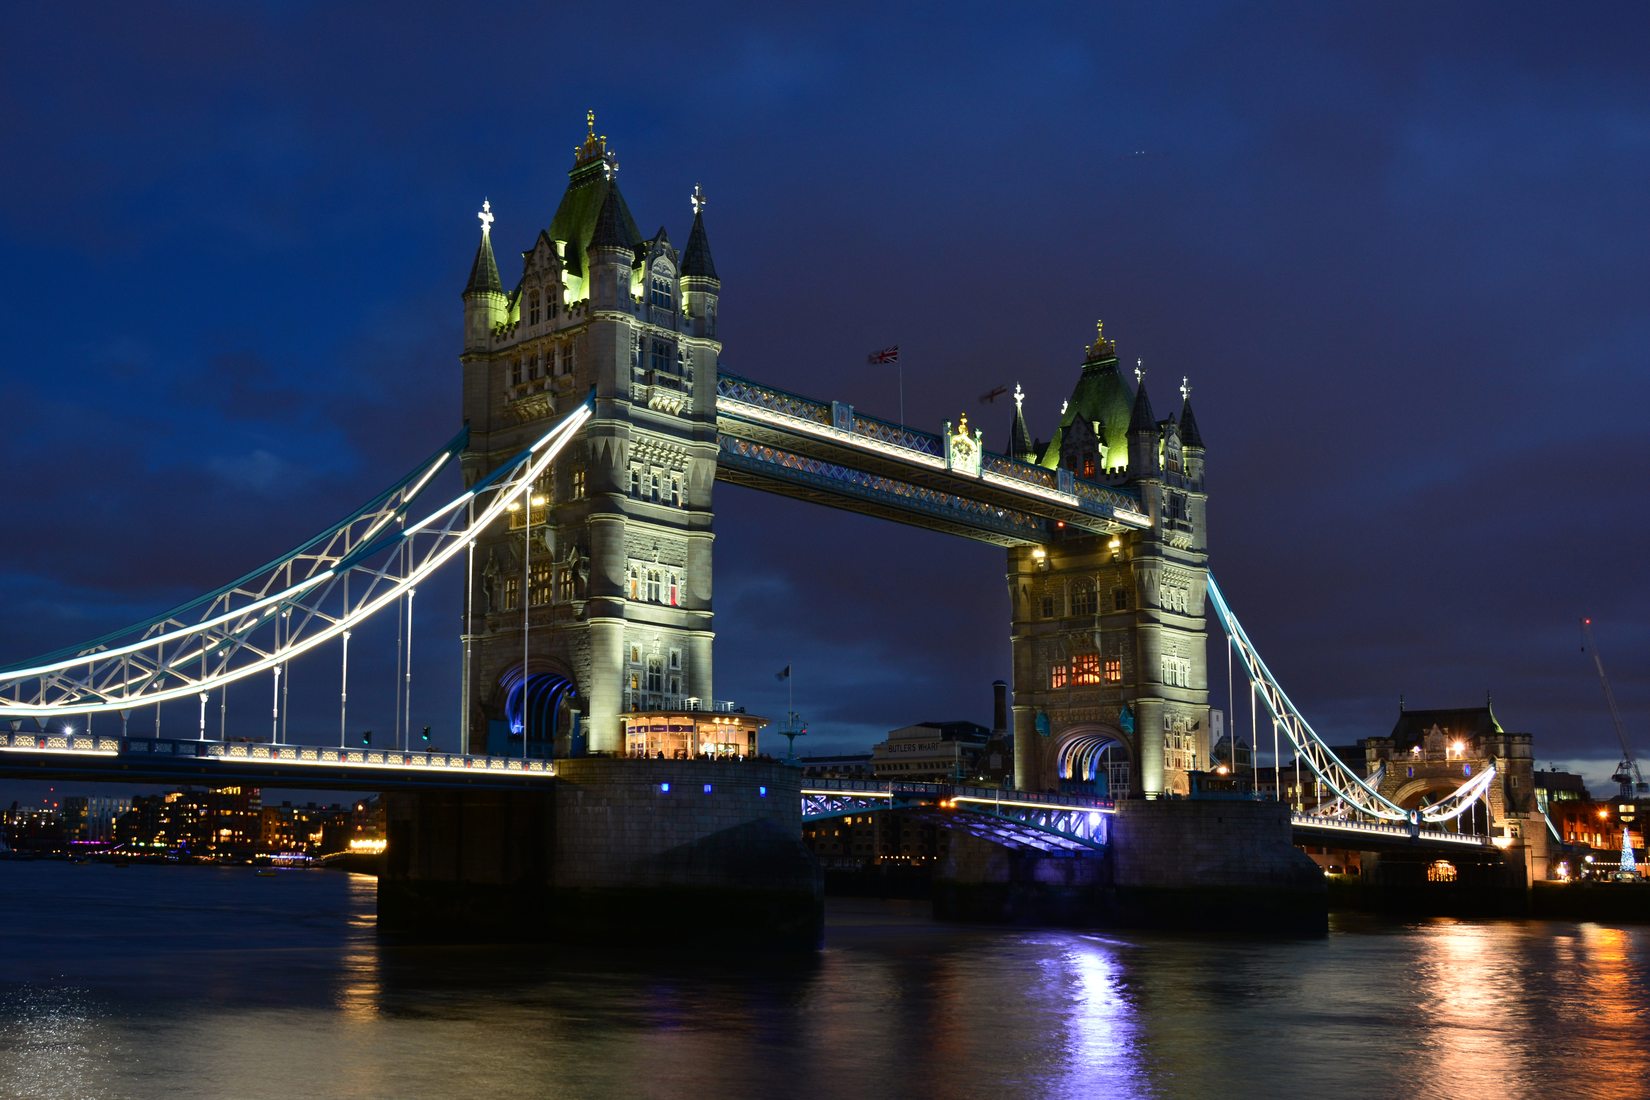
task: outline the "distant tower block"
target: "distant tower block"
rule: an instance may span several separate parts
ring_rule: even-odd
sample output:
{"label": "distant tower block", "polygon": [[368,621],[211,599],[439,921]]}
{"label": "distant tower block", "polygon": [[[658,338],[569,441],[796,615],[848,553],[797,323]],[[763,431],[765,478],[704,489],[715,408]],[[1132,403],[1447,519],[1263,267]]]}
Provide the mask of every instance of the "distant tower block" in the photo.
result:
{"label": "distant tower block", "polygon": [[1188,791],[1188,771],[1206,768],[1210,749],[1207,677],[1207,552],[1205,450],[1183,378],[1179,416],[1158,420],[1152,413],[1142,364],[1136,363],[1133,388],[1119,369],[1115,345],[1099,329],[1050,443],[1039,448],[1031,442],[1018,391],[1010,448],[1068,476],[1136,492],[1152,526],[1111,536],[1068,532],[1047,547],[1010,549],[1007,575],[1012,603],[1013,709],[1015,785],[1027,790],[1073,789],[1115,797],[1156,797]]}
{"label": "distant tower block", "polygon": [[[590,115],[560,204],[525,252],[514,289],[504,290],[492,249],[493,208],[483,204],[480,241],[465,290],[462,404],[472,435],[462,463],[469,484],[542,433],[549,423],[594,391],[596,414],[581,438],[498,528],[478,538],[465,620],[468,747],[473,751],[535,756],[621,751],[625,713],[710,708],[712,696],[712,493],[717,455],[714,406],[720,344],[715,335],[720,288],[703,222],[704,194],[694,186],[691,232],[680,254],[662,229],[643,238],[618,187],[616,158]],[[498,231],[516,233],[503,210]]]}

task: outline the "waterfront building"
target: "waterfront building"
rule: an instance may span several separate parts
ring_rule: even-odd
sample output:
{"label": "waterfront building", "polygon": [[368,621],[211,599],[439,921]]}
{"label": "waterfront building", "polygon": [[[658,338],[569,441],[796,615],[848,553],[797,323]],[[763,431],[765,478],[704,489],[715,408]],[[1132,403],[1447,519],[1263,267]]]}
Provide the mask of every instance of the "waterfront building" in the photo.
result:
{"label": "waterfront building", "polygon": [[869,778],[874,776],[871,753],[852,753],[850,754],[818,755],[801,757],[798,761],[806,778]]}
{"label": "waterfront building", "polygon": [[116,820],[131,809],[132,799],[128,796],[94,795],[65,796],[62,800],[62,814],[66,836],[69,840],[98,843],[110,842],[113,838]]}
{"label": "waterfront building", "polygon": [[980,770],[991,731],[975,723],[963,721],[937,722],[929,721],[892,730],[886,739],[873,746],[871,757],[872,774],[879,779],[896,779],[975,783],[983,780]]}

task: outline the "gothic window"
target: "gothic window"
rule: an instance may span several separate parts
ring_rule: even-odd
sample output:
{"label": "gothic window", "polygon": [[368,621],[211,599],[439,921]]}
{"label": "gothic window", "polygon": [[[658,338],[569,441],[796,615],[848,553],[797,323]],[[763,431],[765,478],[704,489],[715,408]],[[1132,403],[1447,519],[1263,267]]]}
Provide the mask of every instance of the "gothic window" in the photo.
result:
{"label": "gothic window", "polygon": [[682,669],[682,651],[678,648],[672,648],[669,652],[669,667],[671,670],[678,671]]}
{"label": "gothic window", "polygon": [[670,606],[679,606],[679,579],[677,573],[673,572],[669,575],[668,598],[668,602]]}
{"label": "gothic window", "polygon": [[1074,684],[1093,684],[1101,682],[1099,654],[1087,653],[1074,656],[1071,661],[1071,679]]}
{"label": "gothic window", "polygon": [[529,589],[529,599],[531,604],[538,605],[550,602],[553,565],[548,563],[541,564],[541,560],[535,559],[531,566],[531,583]]}
{"label": "gothic window", "polygon": [[559,568],[557,576],[557,601],[564,603],[572,601],[574,597],[574,568],[570,565],[564,565]]}
{"label": "gothic window", "polygon": [[1161,682],[1166,686],[1189,687],[1190,669],[1190,661],[1184,658],[1166,655],[1161,658]]}
{"label": "gothic window", "polygon": [[500,606],[502,610],[519,608],[520,588],[520,578],[513,575],[502,577]]}
{"label": "gothic window", "polygon": [[667,373],[672,359],[669,346],[666,342],[659,340],[653,340],[651,346],[649,366],[656,376]]}
{"label": "gothic window", "polygon": [[1122,679],[1122,667],[1120,657],[1107,657],[1103,664],[1103,676],[1105,681],[1109,683],[1120,683]]}
{"label": "gothic window", "polygon": [[571,472],[570,497],[575,500],[584,498],[586,491],[586,468],[582,465],[576,465]]}
{"label": "gothic window", "polygon": [[1114,610],[1121,611],[1129,609],[1129,594],[1127,589],[1121,588],[1116,588],[1113,593]]}
{"label": "gothic window", "polygon": [[1041,599],[1041,605],[1042,617],[1047,618],[1051,618],[1055,617],[1055,602],[1052,594],[1044,594]]}
{"label": "gothic window", "polygon": [[661,494],[661,488],[662,476],[660,471],[656,468],[650,470],[648,481],[648,494],[651,499],[655,501],[659,501]]}
{"label": "gothic window", "polygon": [[651,281],[650,302],[652,306],[668,310],[673,308],[674,298],[670,280],[663,276],[655,276]]}
{"label": "gothic window", "polygon": [[629,472],[629,492],[631,496],[640,496],[640,472],[638,466],[632,465]]}
{"label": "gothic window", "polygon": [[525,382],[523,360],[518,358],[511,360],[509,370],[509,381],[511,386],[516,386]]}
{"label": "gothic window", "polygon": [[1050,687],[1056,689],[1065,687],[1069,679],[1068,667],[1064,661],[1053,663],[1050,672]]}
{"label": "gothic window", "polygon": [[536,290],[529,293],[529,325],[537,325],[540,321],[540,298],[539,294]]}
{"label": "gothic window", "polygon": [[670,503],[674,506],[679,507],[683,505],[682,483],[680,475],[673,475],[670,484]]}
{"label": "gothic window", "polygon": [[1072,585],[1072,615],[1093,615],[1096,610],[1095,591],[1092,582],[1085,580],[1079,580]]}
{"label": "gothic window", "polygon": [[647,571],[646,579],[647,583],[646,596],[647,601],[657,603],[661,601],[661,572],[655,568]]}
{"label": "gothic window", "polygon": [[662,663],[658,657],[649,658],[646,670],[646,691],[654,693],[663,692],[664,686]]}
{"label": "gothic window", "polygon": [[1096,471],[1096,463],[1094,455],[1090,454],[1083,457],[1082,464],[1082,477],[1089,479],[1094,479]]}
{"label": "gothic window", "polygon": [[634,600],[640,598],[641,582],[641,573],[638,567],[632,566],[629,571],[628,578],[628,592],[629,598]]}
{"label": "gothic window", "polygon": [[629,664],[638,665],[641,663],[641,650],[639,645],[633,644],[629,648]]}

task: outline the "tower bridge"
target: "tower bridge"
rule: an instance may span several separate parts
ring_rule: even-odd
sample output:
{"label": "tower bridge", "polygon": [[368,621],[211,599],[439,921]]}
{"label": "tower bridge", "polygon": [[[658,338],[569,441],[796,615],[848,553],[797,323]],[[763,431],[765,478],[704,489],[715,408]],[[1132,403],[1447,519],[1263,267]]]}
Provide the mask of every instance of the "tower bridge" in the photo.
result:
{"label": "tower bridge", "polygon": [[[963,416],[936,433],[866,414],[837,399],[790,393],[721,367],[720,287],[698,186],[685,246],[678,251],[663,228],[644,237],[619,189],[616,158],[591,121],[554,214],[521,254],[521,273],[507,289],[493,246],[495,214],[486,202],[463,299],[462,431],[392,486],[302,546],[229,584],[127,630],[0,671],[0,718],[12,721],[0,767],[24,775],[74,759],[75,773],[294,775],[437,793],[391,810],[409,856],[398,882],[425,907],[471,903],[418,895],[431,881],[459,881],[475,854],[450,848],[445,827],[501,841],[530,825],[558,852],[559,882],[621,892],[669,876],[658,862],[708,843],[690,788],[731,798],[725,825],[776,867],[793,900],[814,887],[790,860],[803,809],[820,814],[847,792],[804,791],[778,769],[685,775],[698,756],[748,755],[761,720],[714,701],[713,488],[719,480],[1001,546],[1011,605],[1013,798],[957,791],[853,791],[853,797],[932,813],[997,842],[1070,855],[1110,843],[1105,820],[1117,808],[1184,795],[1209,759],[1208,626],[1212,612],[1268,717],[1313,776],[1337,797],[1337,815],[1270,824],[1286,849],[1289,829],[1463,845],[1442,833],[1495,784],[1493,765],[1418,811],[1401,805],[1337,757],[1287,699],[1208,573],[1206,449],[1183,377],[1173,415],[1155,414],[1143,371],[1121,369],[1115,342],[1098,329],[1049,441],[1034,439],[1019,392],[1002,451]],[[459,753],[410,752],[412,606],[420,583],[441,567],[464,571]],[[397,738],[391,749],[349,745],[350,643],[354,627],[382,613],[398,618]],[[289,729],[291,661],[338,660],[338,749],[296,745]],[[268,678],[271,722],[255,749],[231,739],[223,709],[228,685]],[[133,713],[166,704],[196,710],[194,749],[129,729]],[[458,466],[463,492],[433,506],[424,499],[440,471]],[[1173,832],[1162,816],[1127,808],[1125,835]],[[576,875],[570,836],[613,857]],[[557,788],[554,829],[529,787]],[[1300,869],[1261,844],[1282,878],[1295,883]],[[658,760],[661,732],[681,739],[674,759]],[[450,801],[464,787],[483,802]],[[531,860],[509,873],[539,875]]]}

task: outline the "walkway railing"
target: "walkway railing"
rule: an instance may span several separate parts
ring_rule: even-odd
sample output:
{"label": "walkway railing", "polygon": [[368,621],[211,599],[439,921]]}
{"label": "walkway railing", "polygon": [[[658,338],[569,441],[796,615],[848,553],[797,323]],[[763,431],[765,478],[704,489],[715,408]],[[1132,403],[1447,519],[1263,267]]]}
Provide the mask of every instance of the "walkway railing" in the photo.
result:
{"label": "walkway railing", "polygon": [[412,771],[513,773],[548,778],[555,776],[554,764],[547,760],[364,747],[348,748],[154,738],[115,738],[56,734],[0,733],[0,753],[52,754],[73,757],[122,757],[156,762],[167,759],[207,760],[228,763],[255,763],[329,769],[384,769]]}

